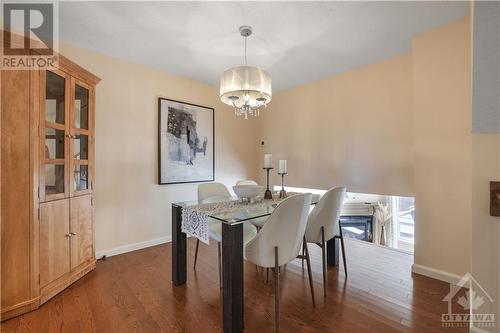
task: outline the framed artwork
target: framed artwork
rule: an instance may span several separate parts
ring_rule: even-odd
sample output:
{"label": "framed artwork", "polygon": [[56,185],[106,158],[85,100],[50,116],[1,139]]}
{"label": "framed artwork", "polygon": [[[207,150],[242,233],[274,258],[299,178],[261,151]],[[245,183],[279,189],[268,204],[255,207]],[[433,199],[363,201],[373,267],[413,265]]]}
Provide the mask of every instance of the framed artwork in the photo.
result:
{"label": "framed artwork", "polygon": [[214,181],[215,157],[214,108],[177,101],[163,98],[159,98],[158,103],[159,110],[158,121],[159,173],[159,184],[171,184]]}

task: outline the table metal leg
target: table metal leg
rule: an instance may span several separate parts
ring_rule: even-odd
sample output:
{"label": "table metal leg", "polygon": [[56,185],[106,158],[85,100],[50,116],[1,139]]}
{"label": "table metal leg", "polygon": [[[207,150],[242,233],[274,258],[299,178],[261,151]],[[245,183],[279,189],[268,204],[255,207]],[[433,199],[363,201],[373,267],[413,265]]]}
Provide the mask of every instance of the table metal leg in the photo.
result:
{"label": "table metal leg", "polygon": [[328,266],[338,266],[339,264],[339,239],[335,237],[327,241],[327,262]]}
{"label": "table metal leg", "polygon": [[226,333],[239,333],[243,331],[244,323],[243,271],[243,224],[233,225],[222,223],[222,260],[223,292],[223,331]]}
{"label": "table metal leg", "polygon": [[186,273],[187,257],[187,251],[186,234],[181,231],[182,213],[182,207],[174,205],[172,205],[172,280],[175,286],[185,284],[187,275]]}

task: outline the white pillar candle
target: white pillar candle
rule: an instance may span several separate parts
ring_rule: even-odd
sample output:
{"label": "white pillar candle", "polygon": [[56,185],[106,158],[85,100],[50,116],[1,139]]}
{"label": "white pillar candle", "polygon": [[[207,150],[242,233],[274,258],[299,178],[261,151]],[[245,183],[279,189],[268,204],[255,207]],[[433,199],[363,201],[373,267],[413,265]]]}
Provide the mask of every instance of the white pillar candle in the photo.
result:
{"label": "white pillar candle", "polygon": [[264,168],[271,168],[272,166],[272,154],[265,154],[264,157]]}
{"label": "white pillar candle", "polygon": [[287,172],[287,160],[279,160],[279,173],[282,174],[286,174]]}

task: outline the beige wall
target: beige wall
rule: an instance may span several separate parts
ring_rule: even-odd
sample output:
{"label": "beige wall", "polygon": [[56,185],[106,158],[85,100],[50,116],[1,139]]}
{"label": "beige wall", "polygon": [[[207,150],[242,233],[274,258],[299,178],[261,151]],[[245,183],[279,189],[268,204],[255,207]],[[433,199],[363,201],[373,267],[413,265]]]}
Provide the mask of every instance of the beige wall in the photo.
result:
{"label": "beige wall", "polygon": [[[259,140],[264,140],[266,144],[260,147],[260,158],[264,152],[272,153],[276,167],[279,159],[287,159],[289,174],[286,185],[325,189],[338,185],[346,185],[351,192],[378,193],[400,195],[411,195],[413,191],[413,156],[411,98],[411,55],[403,55],[323,80],[276,94],[267,110],[261,113]],[[274,176],[274,182],[278,183],[279,179]]]}
{"label": "beige wall", "polygon": [[157,185],[157,130],[158,96],[214,107],[216,120],[216,180],[232,185],[237,179],[255,176],[254,160],[255,144],[247,138],[254,138],[254,122],[235,117],[232,111],[219,102],[217,88],[191,80],[174,76],[142,66],[62,44],[60,52],[103,79],[97,87],[96,100],[96,169],[95,182],[96,251],[100,252],[123,246],[152,240],[163,241],[169,240],[171,235],[171,213],[170,206],[173,201],[191,200],[196,198],[196,184],[164,185]]}
{"label": "beige wall", "polygon": [[500,181],[500,134],[474,134],[472,137],[472,155],[473,159],[472,178],[472,250],[471,254],[472,258],[472,273],[482,286],[496,302],[496,306],[488,301],[475,312],[481,313],[496,313],[496,319],[500,313],[498,302],[500,299],[500,287],[499,283],[500,269],[500,246],[498,241],[500,238],[500,218],[489,216],[489,182],[493,180]]}
{"label": "beige wall", "polygon": [[432,30],[414,38],[412,50],[413,60],[414,121],[415,166],[416,225],[415,264],[425,266],[461,276],[470,270],[471,244],[471,168],[472,164],[471,109],[471,43],[469,17]]}
{"label": "beige wall", "polygon": [[273,153],[275,162],[281,158],[289,160],[289,174],[286,180],[288,185],[326,189],[335,185],[346,185],[349,191],[358,192],[416,196],[417,207],[415,264],[442,272],[441,278],[454,278],[470,270],[471,236],[471,130],[471,70],[469,17],[429,31],[415,37],[410,54],[393,58],[290,90],[276,95],[261,120],[258,135],[267,144],[259,149],[259,163],[263,152]]}
{"label": "beige wall", "polygon": [[487,296],[484,304],[473,312],[478,313],[494,313],[498,324],[493,328],[483,328],[483,331],[500,332],[500,326],[498,322],[500,311],[500,218],[489,216],[489,181],[500,181],[500,56],[498,52],[500,45],[499,33],[500,25],[498,18],[500,14],[500,4],[495,2],[480,2],[476,1],[471,4],[473,39],[473,67],[472,140],[472,273],[476,279],[493,299],[493,303],[489,302]]}

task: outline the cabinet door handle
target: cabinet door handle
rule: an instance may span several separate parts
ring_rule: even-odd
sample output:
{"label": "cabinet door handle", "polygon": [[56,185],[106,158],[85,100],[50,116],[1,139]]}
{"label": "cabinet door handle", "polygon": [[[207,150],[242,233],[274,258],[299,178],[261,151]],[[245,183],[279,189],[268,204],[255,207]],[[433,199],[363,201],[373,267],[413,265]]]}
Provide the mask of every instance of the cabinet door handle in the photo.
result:
{"label": "cabinet door handle", "polygon": [[72,236],[76,236],[77,234],[73,232],[70,232],[71,237]]}
{"label": "cabinet door handle", "polygon": [[68,237],[72,237],[73,236],[72,233],[69,233],[64,236]]}

